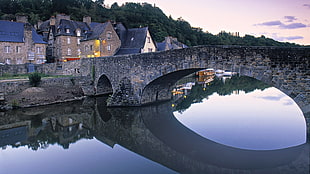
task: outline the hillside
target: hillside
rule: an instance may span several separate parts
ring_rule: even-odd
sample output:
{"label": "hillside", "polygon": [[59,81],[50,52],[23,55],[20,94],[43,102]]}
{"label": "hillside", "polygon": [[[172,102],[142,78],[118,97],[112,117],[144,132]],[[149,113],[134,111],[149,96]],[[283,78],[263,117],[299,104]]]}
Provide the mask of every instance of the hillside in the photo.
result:
{"label": "hillside", "polygon": [[251,35],[247,35],[243,37],[235,36],[227,32],[222,32],[217,35],[204,32],[201,28],[194,28],[186,21],[181,18],[176,20],[166,16],[160,8],[146,3],[141,4],[137,3],[129,3],[119,6],[116,2],[109,8],[104,8],[104,0],[97,0],[94,2],[91,0],[28,0],[0,0],[0,16],[1,20],[14,20],[16,14],[21,14],[28,15],[30,23],[35,24],[39,21],[45,21],[57,13],[62,13],[69,14],[73,20],[81,21],[84,16],[91,16],[94,22],[104,22],[108,20],[117,22],[121,22],[128,28],[148,26],[153,37],[158,42],[163,41],[165,36],[172,36],[178,38],[179,41],[184,43],[189,46],[204,45],[225,45],[270,46],[282,46],[286,47],[299,46],[291,43],[278,42],[272,39],[267,38],[263,36],[257,38]]}

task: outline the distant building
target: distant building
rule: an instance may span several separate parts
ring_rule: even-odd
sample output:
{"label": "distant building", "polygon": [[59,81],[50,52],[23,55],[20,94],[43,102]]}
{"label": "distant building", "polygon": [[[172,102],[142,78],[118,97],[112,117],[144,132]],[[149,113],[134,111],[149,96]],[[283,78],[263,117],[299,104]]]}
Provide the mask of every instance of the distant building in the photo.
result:
{"label": "distant building", "polygon": [[163,42],[157,43],[157,47],[158,51],[165,51],[175,49],[180,49],[189,47],[184,44],[178,41],[177,38],[174,38],[170,36],[169,37],[165,37],[165,40]]}
{"label": "distant building", "polygon": [[17,22],[5,21],[0,21],[0,63],[7,64],[20,64],[29,63],[40,64],[46,62],[46,47],[47,43],[43,40],[41,36],[37,34],[35,30],[27,21],[27,16],[17,16]]}
{"label": "distant building", "polygon": [[148,27],[140,28],[127,29],[121,24],[116,24],[115,28],[121,40],[121,46],[117,54],[118,55],[134,54],[143,53],[153,52],[157,51],[157,48],[155,43],[152,38],[148,29]]}

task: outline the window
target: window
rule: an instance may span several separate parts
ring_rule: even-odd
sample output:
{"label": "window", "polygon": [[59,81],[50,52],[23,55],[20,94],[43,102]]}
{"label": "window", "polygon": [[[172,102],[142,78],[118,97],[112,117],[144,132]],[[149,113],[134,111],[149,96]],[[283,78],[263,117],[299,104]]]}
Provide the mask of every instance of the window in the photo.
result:
{"label": "window", "polygon": [[151,37],[147,37],[148,44],[149,43],[151,43]]}
{"label": "window", "polygon": [[66,30],[67,35],[68,34],[70,33],[70,29],[68,27]]}
{"label": "window", "polygon": [[69,38],[67,38],[67,44],[71,44],[71,39]]}
{"label": "window", "polygon": [[15,63],[19,64],[22,64],[23,63],[22,58],[17,58],[17,62]]}
{"label": "window", "polygon": [[148,48],[148,52],[152,52],[154,50],[152,48]]}
{"label": "window", "polygon": [[79,57],[81,54],[81,49],[79,49],[77,51]]}
{"label": "window", "polygon": [[76,33],[78,37],[81,36],[81,30],[77,29],[76,32]]}
{"label": "window", "polygon": [[113,33],[109,32],[107,34],[107,40],[111,40],[112,38],[112,34]]}
{"label": "window", "polygon": [[72,53],[70,48],[68,48],[67,53],[67,55],[71,55]]}
{"label": "window", "polygon": [[42,52],[42,51],[41,47],[36,47],[36,52],[37,54],[41,54]]}
{"label": "window", "polygon": [[80,45],[80,40],[82,39],[78,38],[77,41],[77,45]]}
{"label": "window", "polygon": [[37,64],[43,64],[44,63],[44,59],[37,59]]}
{"label": "window", "polygon": [[93,45],[90,45],[90,51],[94,50],[93,49]]}
{"label": "window", "polygon": [[4,49],[5,54],[6,53],[10,53],[10,46],[5,46]]}
{"label": "window", "polygon": [[7,64],[11,64],[11,59],[10,58],[6,58],[5,64],[6,63]]}
{"label": "window", "polygon": [[21,53],[21,46],[16,46],[16,53]]}
{"label": "window", "polygon": [[88,52],[89,50],[89,48],[87,44],[85,47],[85,52]]}
{"label": "window", "polygon": [[107,48],[108,51],[111,51],[111,45],[108,45]]}

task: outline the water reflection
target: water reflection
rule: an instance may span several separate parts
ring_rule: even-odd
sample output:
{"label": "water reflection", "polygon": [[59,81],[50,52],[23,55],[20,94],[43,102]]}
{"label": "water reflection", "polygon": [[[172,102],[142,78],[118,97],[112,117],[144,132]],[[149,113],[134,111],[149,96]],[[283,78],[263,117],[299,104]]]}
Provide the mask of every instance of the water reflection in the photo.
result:
{"label": "water reflection", "polygon": [[[181,93],[181,97],[177,96],[176,104],[174,104],[176,112],[174,114],[179,121],[195,132],[209,139],[217,142],[226,145],[243,149],[256,150],[272,150],[285,148],[300,145],[306,143],[306,124],[304,116],[302,112],[294,101],[283,93],[275,88],[269,87],[261,82],[248,77],[240,77],[234,76],[227,80],[218,79],[213,76],[203,76],[207,80],[198,80],[199,83],[195,83],[189,88],[180,88],[186,91]],[[177,86],[187,86],[192,83],[189,81],[194,81],[193,76],[188,76],[186,82],[181,80]],[[189,110],[186,109],[190,106]]]}
{"label": "water reflection", "polygon": [[[193,128],[176,118],[176,107],[183,113],[182,118],[186,116],[187,112],[196,107],[195,103],[203,102],[212,100],[212,95],[205,96],[210,100],[205,100],[198,94],[196,98],[191,96],[195,94],[195,90],[209,93],[207,88],[194,84],[185,97],[176,97],[172,103],[167,103],[145,107],[127,108],[105,108],[106,98],[89,99],[79,102],[42,107],[16,110],[0,114],[0,147],[0,164],[1,172],[8,173],[57,173],[192,173],[275,173],[309,173],[309,157],[308,144],[274,150],[249,150],[232,147],[225,143],[217,143],[212,139],[200,134]],[[229,127],[229,124],[223,124],[221,128]],[[181,106],[184,101],[186,103],[185,107]],[[214,119],[210,118],[205,124]],[[199,113],[202,109],[195,111]]]}

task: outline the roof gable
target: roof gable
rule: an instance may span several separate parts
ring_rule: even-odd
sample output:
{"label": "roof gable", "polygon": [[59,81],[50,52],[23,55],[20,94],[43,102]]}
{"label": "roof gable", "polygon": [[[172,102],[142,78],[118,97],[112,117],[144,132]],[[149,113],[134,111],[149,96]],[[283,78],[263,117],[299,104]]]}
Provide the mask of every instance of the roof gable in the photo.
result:
{"label": "roof gable", "polygon": [[105,30],[110,23],[108,22],[104,23],[97,23],[96,25],[92,25],[94,26],[92,29],[92,34],[86,39],[89,40],[98,39],[100,36]]}
{"label": "roof gable", "polygon": [[126,38],[125,39],[123,44],[122,42],[122,48],[142,48],[144,47],[147,35],[148,27],[144,27],[146,28],[138,28],[128,29],[126,34]]}

